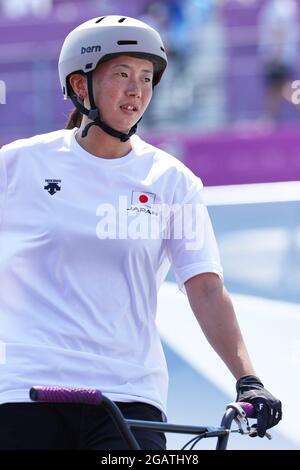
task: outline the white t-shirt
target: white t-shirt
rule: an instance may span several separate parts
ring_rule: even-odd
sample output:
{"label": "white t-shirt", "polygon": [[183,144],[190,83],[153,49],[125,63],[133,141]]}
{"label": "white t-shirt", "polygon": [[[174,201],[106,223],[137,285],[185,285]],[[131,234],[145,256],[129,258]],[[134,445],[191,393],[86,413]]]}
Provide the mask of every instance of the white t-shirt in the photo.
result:
{"label": "white t-shirt", "polygon": [[[98,158],[85,151],[75,140],[75,130],[62,130],[17,141],[0,149],[0,338],[7,357],[0,362],[0,402],[28,402],[30,386],[42,384],[98,388],[114,401],[139,401],[149,403],[166,412],[168,377],[165,359],[156,325],[157,292],[172,262],[180,289],[184,290],[184,282],[198,273],[215,272],[222,278],[218,250],[208,214],[201,201],[201,181],[177,159],[146,143],[136,136],[132,137],[133,150],[125,157],[112,159]],[[185,204],[193,209],[182,219],[180,208]],[[179,225],[187,227],[182,236],[178,236]],[[168,211],[169,205],[175,205],[174,211]]]}

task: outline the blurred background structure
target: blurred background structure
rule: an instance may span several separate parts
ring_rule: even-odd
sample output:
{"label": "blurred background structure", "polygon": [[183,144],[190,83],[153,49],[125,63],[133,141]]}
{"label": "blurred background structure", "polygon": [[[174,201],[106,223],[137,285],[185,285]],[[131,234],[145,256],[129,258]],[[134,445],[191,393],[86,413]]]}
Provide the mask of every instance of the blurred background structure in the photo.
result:
{"label": "blurred background structure", "polygon": [[[271,443],[259,439],[237,440],[236,446],[252,448],[299,448],[300,441],[293,390],[299,389],[300,339],[300,105],[300,0],[132,0],[126,3],[119,0],[0,0],[0,89],[6,96],[0,96],[0,146],[13,140],[62,128],[73,103],[63,100],[58,78],[57,64],[60,48],[67,33],[80,23],[90,18],[111,14],[135,16],[151,24],[162,32],[170,63],[161,85],[155,89],[153,102],[139,126],[139,134],[184,161],[204,181],[209,209],[215,228],[225,272],[225,283],[237,305],[237,310],[258,369],[266,379],[266,386],[283,399],[284,407],[284,420]],[[195,421],[199,424],[216,425],[225,403],[233,400],[233,380],[222,374],[205,348],[199,351],[198,360],[194,356],[198,343],[192,352],[185,340],[190,338],[194,327],[182,321],[183,315],[192,316],[184,296],[174,292],[174,278],[171,272],[160,299],[160,325],[170,369],[171,380],[169,417],[171,421]],[[163,317],[172,311],[174,324],[172,339]]]}

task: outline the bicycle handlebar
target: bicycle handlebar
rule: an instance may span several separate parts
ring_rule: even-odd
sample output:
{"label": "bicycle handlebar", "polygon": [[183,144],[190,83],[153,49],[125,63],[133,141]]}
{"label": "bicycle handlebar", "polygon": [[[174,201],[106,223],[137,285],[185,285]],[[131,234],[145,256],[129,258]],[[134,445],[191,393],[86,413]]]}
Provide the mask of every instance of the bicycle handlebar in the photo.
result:
{"label": "bicycle handlebar", "polygon": [[116,404],[96,389],[91,389],[71,387],[51,386],[35,386],[30,389],[29,395],[32,401],[40,402],[63,403],[73,403],[93,405],[102,405],[110,415],[116,426],[123,438],[127,442],[129,449],[136,450],[140,450],[140,446],[130,428],[139,428],[160,430],[163,432],[178,432],[190,434],[201,434],[202,437],[218,437],[217,449],[226,449],[232,421],[239,416],[241,420],[247,418],[251,418],[255,417],[255,410],[252,404],[245,402],[233,403],[229,404],[221,422],[221,427],[218,428],[198,426],[176,425],[167,423],[130,420],[126,420],[119,409]]}
{"label": "bicycle handlebar", "polygon": [[[76,403],[96,405],[101,405],[103,401],[103,397],[102,392],[96,389],[91,389],[71,387],[51,386],[35,386],[30,389],[30,397],[32,401],[43,402],[70,403]],[[255,410],[252,404],[247,402],[241,402],[236,404],[238,405],[244,410],[246,417],[251,418],[255,417]]]}

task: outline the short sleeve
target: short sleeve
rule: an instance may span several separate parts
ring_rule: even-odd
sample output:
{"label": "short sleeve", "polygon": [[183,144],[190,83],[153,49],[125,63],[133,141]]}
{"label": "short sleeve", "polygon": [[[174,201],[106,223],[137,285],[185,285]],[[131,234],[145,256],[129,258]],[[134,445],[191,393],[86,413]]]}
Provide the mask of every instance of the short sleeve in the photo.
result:
{"label": "short sleeve", "polygon": [[[198,274],[209,272],[215,273],[223,280],[223,271],[220,260],[219,251],[208,211],[203,201],[203,186],[200,180],[193,174],[193,185],[189,184],[189,189],[185,195],[181,194],[177,194],[177,201],[172,208],[169,221],[167,243],[168,256],[175,273],[176,278],[179,289],[186,294],[184,283],[192,277]],[[183,192],[179,189],[179,193]]]}

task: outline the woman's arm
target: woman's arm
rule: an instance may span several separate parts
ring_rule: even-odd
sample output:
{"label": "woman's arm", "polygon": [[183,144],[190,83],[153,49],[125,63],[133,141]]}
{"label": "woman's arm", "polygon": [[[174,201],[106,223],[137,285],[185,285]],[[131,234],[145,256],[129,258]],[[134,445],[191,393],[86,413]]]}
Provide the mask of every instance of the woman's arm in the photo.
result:
{"label": "woman's arm", "polygon": [[185,285],[190,304],[199,324],[203,331],[208,341],[224,362],[232,373],[236,379],[244,375],[255,375],[255,371],[252,364],[243,339],[234,310],[231,300],[219,276],[213,273],[204,273],[195,276],[188,280]]}
{"label": "woman's arm", "polygon": [[282,417],[282,409],[281,402],[268,391],[256,375],[244,342],[230,298],[219,277],[212,273],[203,273],[195,276],[188,280],[185,285],[191,307],[205,335],[209,342],[225,363],[236,379],[237,401],[247,401],[253,403],[257,417],[257,434],[261,437],[265,436],[266,430],[278,424]]}

